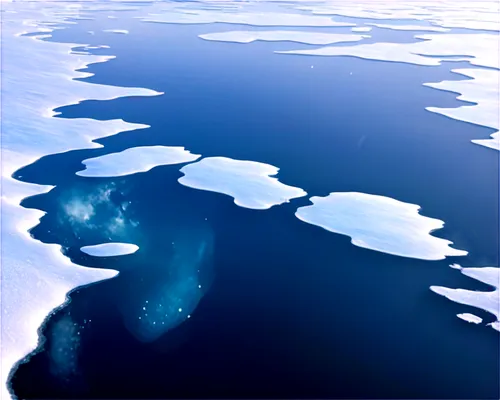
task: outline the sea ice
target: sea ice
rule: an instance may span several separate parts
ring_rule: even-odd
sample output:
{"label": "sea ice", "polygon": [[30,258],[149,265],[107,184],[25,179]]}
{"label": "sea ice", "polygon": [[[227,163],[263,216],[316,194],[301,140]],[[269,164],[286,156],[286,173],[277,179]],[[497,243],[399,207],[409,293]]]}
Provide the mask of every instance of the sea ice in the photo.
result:
{"label": "sea ice", "polygon": [[308,11],[315,15],[337,15],[345,17],[384,20],[409,20],[424,21],[447,28],[461,28],[466,29],[500,31],[500,24],[498,17],[499,8],[497,1],[477,2],[458,1],[450,2],[441,1],[438,8],[435,1],[388,1],[384,2],[370,0],[366,1],[356,1],[356,7],[342,2],[329,1],[321,3],[311,3],[306,5],[302,4],[294,8],[304,11]]}
{"label": "sea ice", "polygon": [[435,89],[452,92],[461,94],[457,98],[464,101],[475,103],[453,108],[426,107],[428,111],[444,115],[450,118],[496,129],[497,131],[491,135],[492,139],[472,140],[473,143],[497,150],[500,150],[500,139],[498,129],[500,129],[500,71],[491,69],[455,69],[451,71],[453,72],[473,79],[463,80],[442,81],[437,83],[425,83],[424,85]]}
{"label": "sea ice", "polygon": [[38,329],[50,312],[65,302],[67,293],[77,287],[117,276],[117,271],[81,267],[72,263],[60,251],[60,246],[42,243],[32,238],[28,232],[45,213],[41,211],[20,207],[20,201],[27,196],[48,192],[52,187],[25,183],[14,180],[11,175],[20,168],[33,162],[43,156],[79,148],[97,147],[92,139],[112,135],[122,131],[147,127],[139,124],[130,124],[120,120],[100,121],[82,118],[76,119],[51,118],[57,114],[51,110],[61,106],[75,104],[86,99],[104,100],[127,96],[151,96],[161,94],[148,89],[105,86],[75,80],[92,74],[74,71],[91,63],[104,62],[113,57],[71,54],[71,48],[86,45],[43,41],[38,37],[21,36],[28,25],[34,33],[41,27],[44,32],[50,23],[64,23],[63,17],[53,14],[60,7],[48,8],[51,4],[42,2],[36,8],[25,2],[2,3],[2,8],[18,11],[2,15],[2,61],[1,65],[2,87],[2,130],[1,223],[2,227],[1,266],[2,283],[1,288],[1,379],[0,397],[7,400],[10,396],[6,385],[9,373],[15,364],[36,349],[38,341]]}
{"label": "sea ice", "polygon": [[296,212],[296,217],[307,223],[318,226],[335,233],[350,236],[353,245],[398,256],[428,260],[438,260],[443,259],[447,256],[464,256],[468,252],[450,247],[453,242],[430,235],[430,233],[443,227],[443,221],[419,215],[420,206],[399,201],[388,197],[354,192],[336,192],[324,197],[314,197],[310,199],[313,205],[301,207]]}
{"label": "sea ice", "polygon": [[292,199],[305,196],[307,193],[301,189],[283,184],[273,176],[278,174],[279,168],[272,165],[251,161],[236,160],[224,157],[208,157],[198,162],[186,165],[179,170],[185,175],[179,179],[179,183],[192,188],[226,194],[234,198],[234,203],[239,206],[247,208],[262,210],[287,202]]}
{"label": "sea ice", "polygon": [[353,26],[356,24],[350,23],[333,21],[332,18],[289,13],[267,12],[230,12],[207,10],[187,10],[178,9],[174,10],[170,10],[165,14],[151,14],[147,17],[139,17],[143,22],[147,22],[177,24],[200,24],[221,23],[247,25],[262,26],[293,26],[302,27],[307,26],[311,27],[340,26]]}
{"label": "sea ice", "polygon": [[410,25],[395,25],[387,24],[369,23],[366,24],[369,25],[384,29],[396,30],[413,31],[419,31],[442,32],[449,32],[451,29],[435,26]]}
{"label": "sea ice", "polygon": [[370,32],[372,29],[372,27],[368,26],[361,26],[357,27],[354,27],[350,30],[353,32]]}
{"label": "sea ice", "polygon": [[478,324],[482,323],[482,318],[479,317],[473,314],[467,313],[460,313],[462,314],[457,314],[457,317],[467,322],[471,323]]}
{"label": "sea ice", "polygon": [[275,51],[280,54],[292,54],[318,56],[349,56],[372,60],[406,63],[431,66],[440,65],[443,59],[438,57],[461,56],[467,56],[474,57],[468,60],[472,65],[494,68],[499,68],[499,59],[494,50],[500,46],[499,34],[476,34],[428,34],[415,36],[415,38],[423,40],[415,43],[396,43],[382,42],[349,46],[325,47],[314,49],[307,49],[283,51]]}
{"label": "sea ice", "polygon": [[482,309],[492,314],[496,317],[496,321],[488,325],[496,330],[500,331],[500,326],[499,322],[500,316],[500,294],[499,290],[500,274],[500,268],[496,267],[481,267],[467,268],[460,268],[461,273],[471,278],[493,287],[495,290],[487,291],[474,291],[462,289],[454,289],[438,286],[431,286],[430,289],[434,292],[445,297],[454,302]]}
{"label": "sea ice", "polygon": [[104,32],[120,34],[128,34],[129,32],[128,30],[118,29],[106,29],[102,31]]}
{"label": "sea ice", "polygon": [[181,147],[153,146],[138,147],[130,148],[118,153],[109,154],[99,157],[87,159],[82,161],[86,165],[86,169],[82,171],[77,171],[77,175],[88,177],[112,177],[123,176],[148,171],[157,166],[177,164],[196,161],[201,155],[193,154]]}
{"label": "sea ice", "polygon": [[214,33],[202,34],[198,36],[204,40],[243,43],[250,43],[256,41],[285,41],[317,45],[321,45],[348,42],[354,42],[359,41],[367,36],[352,34],[321,33],[317,32],[291,31],[274,30],[272,31],[229,31]]}
{"label": "sea ice", "polygon": [[81,251],[89,255],[97,257],[107,257],[125,255],[132,254],[136,252],[139,248],[136,244],[123,243],[105,243],[101,244],[81,247]]}
{"label": "sea ice", "polygon": [[462,80],[444,81],[436,83],[425,83],[424,85],[435,89],[460,93],[458,99],[475,103],[453,108],[426,107],[428,111],[441,114],[454,119],[492,128],[497,131],[491,134],[491,139],[472,140],[473,143],[494,149],[500,150],[500,138],[498,133],[500,108],[499,67],[499,58],[496,50],[500,47],[499,35],[487,34],[442,34],[438,35],[420,35],[415,37],[424,40],[416,43],[378,43],[336,47],[332,46],[315,49],[308,49],[276,52],[283,54],[294,54],[328,56],[353,56],[365,59],[433,66],[438,65],[444,60],[451,56],[456,56],[460,59],[466,56],[469,63],[479,67],[487,67],[491,69],[476,68],[456,69],[452,71],[472,79]]}

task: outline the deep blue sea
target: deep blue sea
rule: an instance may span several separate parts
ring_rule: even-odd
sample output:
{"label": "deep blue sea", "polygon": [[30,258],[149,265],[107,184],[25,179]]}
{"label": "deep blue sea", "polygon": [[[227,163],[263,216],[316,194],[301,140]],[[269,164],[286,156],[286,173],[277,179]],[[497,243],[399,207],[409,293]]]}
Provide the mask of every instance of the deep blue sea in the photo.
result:
{"label": "deep blue sea", "polygon": [[[104,148],[74,151],[46,157],[16,173],[24,181],[57,186],[50,193],[26,199],[22,205],[48,212],[30,233],[42,242],[63,244],[66,253],[79,264],[120,270],[117,278],[73,291],[70,302],[51,316],[41,331],[45,339],[43,350],[18,368],[11,382],[18,398],[439,398],[458,399],[499,398],[499,333],[457,319],[456,313],[473,312],[489,322],[492,315],[453,303],[429,291],[429,285],[490,290],[447,266],[455,261],[465,266],[498,266],[499,169],[497,152],[470,143],[471,139],[487,138],[492,131],[425,111],[425,107],[458,107],[455,94],[424,88],[423,83],[462,78],[449,71],[468,64],[456,62],[430,67],[370,61],[346,57],[313,57],[272,54],[274,50],[299,49],[308,45],[258,42],[245,45],[200,40],[198,34],[249,27],[221,24],[199,25],[169,25],[124,18],[106,20],[106,13],[95,13],[96,20],[84,20],[54,33],[52,40],[76,43],[109,44],[111,49],[92,50],[96,54],[114,54],[116,59],[89,67],[94,76],[85,80],[101,84],[149,88],[166,93],[162,96],[85,102],[60,109],[62,118],[116,119],[151,125],[148,129],[125,132],[98,141]],[[381,195],[422,206],[421,214],[445,221],[445,227],[434,234],[453,241],[456,248],[469,250],[469,255],[434,262],[397,257],[353,246],[350,239],[301,222],[294,215],[297,207],[309,204],[308,197],[343,191],[356,191]],[[263,212],[237,207],[230,196],[195,190],[178,184],[179,165],[161,166],[148,172],[121,178],[84,178],[75,175],[84,159],[143,145],[183,146],[195,154],[259,161],[280,167],[280,182],[305,189],[309,195]],[[209,289],[189,319],[154,342],[143,343],[130,334],[122,316],[168,276],[169,242],[178,241],[189,250],[200,237],[213,239],[213,266],[205,278]],[[137,223],[126,238],[141,248],[135,255],[110,258],[89,257],[79,251],[80,246],[123,237],[107,237],[100,229],[77,229],[64,218],[64,203],[74,196],[90,196],[112,184],[122,200],[131,201],[127,213]],[[71,369],[55,372],[52,355],[65,339],[60,324],[68,315],[82,327],[77,348],[67,356]],[[386,39],[410,42],[414,33],[373,29],[371,42]],[[100,32],[114,27],[131,31],[127,36]],[[103,224],[113,213],[112,207],[99,210]],[[338,32],[349,32],[349,28],[309,28]]]}

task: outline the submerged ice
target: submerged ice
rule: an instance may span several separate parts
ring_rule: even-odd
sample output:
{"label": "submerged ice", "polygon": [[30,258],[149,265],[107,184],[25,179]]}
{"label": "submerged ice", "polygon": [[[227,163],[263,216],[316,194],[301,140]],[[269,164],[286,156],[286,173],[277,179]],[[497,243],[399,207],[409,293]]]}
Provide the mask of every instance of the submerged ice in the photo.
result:
{"label": "submerged ice", "polygon": [[167,332],[177,327],[191,316],[210,287],[213,276],[213,263],[214,241],[212,230],[206,225],[193,225],[187,221],[181,224],[172,224],[172,229],[163,235],[164,239],[168,237],[161,259],[151,261],[154,271],[147,274],[142,273],[141,278],[136,287],[130,290],[128,301],[119,305],[126,325],[130,332],[138,339],[145,342],[150,342],[159,338]]}
{"label": "submerged ice", "polygon": [[349,236],[353,245],[398,256],[429,260],[438,260],[443,259],[447,256],[464,256],[468,252],[450,247],[453,242],[430,235],[430,233],[443,227],[443,221],[419,214],[420,206],[399,201],[388,197],[354,192],[336,192],[324,197],[312,197],[310,200],[314,205],[300,207],[295,214],[299,219],[307,223],[321,227],[331,232]]}

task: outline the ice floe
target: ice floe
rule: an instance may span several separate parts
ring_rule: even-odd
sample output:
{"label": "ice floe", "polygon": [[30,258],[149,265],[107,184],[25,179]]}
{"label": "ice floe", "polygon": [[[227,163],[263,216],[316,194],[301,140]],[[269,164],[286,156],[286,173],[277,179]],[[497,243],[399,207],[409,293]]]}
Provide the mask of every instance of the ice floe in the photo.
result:
{"label": "ice floe", "polygon": [[425,83],[424,85],[435,89],[459,93],[458,99],[477,104],[470,104],[459,107],[451,108],[427,107],[428,111],[444,115],[450,118],[496,129],[497,131],[491,134],[492,139],[472,140],[473,143],[497,150],[500,150],[500,138],[499,133],[500,125],[500,71],[489,69],[455,69],[451,71],[472,79],[463,80],[443,81],[436,83]]}
{"label": "ice floe", "polygon": [[462,314],[457,314],[457,317],[467,322],[477,324],[481,324],[483,319],[473,314],[467,313],[460,313]]}
{"label": "ice floe", "polygon": [[396,30],[409,31],[419,31],[442,32],[449,32],[451,29],[435,26],[410,25],[395,25],[387,24],[369,23],[366,24],[369,25],[384,29]]}
{"label": "ice floe", "polygon": [[443,60],[450,56],[466,56],[473,57],[468,61],[473,65],[494,68],[499,68],[499,59],[495,51],[500,44],[499,35],[491,34],[478,34],[439,34],[435,35],[429,34],[415,36],[415,38],[423,40],[415,43],[398,43],[382,42],[349,46],[341,46],[337,47],[331,46],[314,49],[307,49],[284,51],[279,51],[275,53],[286,54],[295,54],[317,56],[349,56],[372,60],[406,63],[431,66],[440,65]]}
{"label": "ice floe", "polygon": [[139,248],[136,244],[122,243],[114,243],[106,243],[81,247],[80,250],[86,254],[97,257],[109,257],[114,256],[127,255],[135,253]]}
{"label": "ice floe", "polygon": [[456,69],[452,71],[471,79],[445,81],[434,83],[425,83],[424,85],[435,89],[460,93],[459,100],[477,103],[451,108],[426,107],[428,111],[441,114],[454,119],[491,128],[495,130],[490,139],[473,140],[473,143],[494,149],[500,150],[499,125],[500,104],[499,71],[499,59],[497,50],[500,46],[500,36],[493,34],[481,34],[455,34],[419,35],[415,38],[424,40],[416,43],[378,43],[336,47],[331,46],[314,49],[306,49],[287,51],[276,51],[282,54],[294,54],[324,56],[351,56],[371,60],[408,63],[420,65],[433,66],[439,65],[445,60],[450,60],[450,56],[457,60],[464,60],[477,67],[486,67],[490,69],[476,68]]}
{"label": "ice floe", "polygon": [[304,11],[308,11],[315,15],[337,15],[345,17],[384,20],[408,20],[425,21],[429,23],[447,28],[459,28],[477,30],[485,30],[500,31],[500,23],[498,16],[499,8],[498,1],[488,1],[476,2],[458,1],[450,2],[440,1],[438,7],[435,1],[420,1],[416,2],[411,0],[401,1],[357,1],[355,6],[343,2],[329,1],[304,5],[297,2],[294,8]]}
{"label": "ice floe", "polygon": [[302,27],[307,26],[311,27],[342,26],[353,26],[356,24],[344,22],[337,22],[332,19],[333,18],[290,13],[266,12],[230,12],[207,10],[186,10],[178,9],[170,10],[164,14],[150,14],[146,17],[138,17],[141,21],[145,22],[179,24],[200,24],[221,23],[247,25],[262,26],[293,26]]}
{"label": "ice floe", "polygon": [[272,31],[231,31],[203,34],[198,36],[204,40],[243,43],[250,43],[256,41],[285,41],[309,44],[320,45],[348,42],[355,42],[361,40],[367,36],[352,34],[340,34],[330,33],[291,31],[274,30]]}
{"label": "ice floe", "polygon": [[443,221],[419,214],[420,206],[399,201],[388,197],[356,192],[336,192],[324,197],[314,197],[310,199],[313,205],[301,207],[296,212],[296,217],[307,223],[321,227],[331,232],[349,236],[353,245],[398,256],[429,260],[438,260],[443,259],[447,256],[464,256],[468,252],[450,247],[453,242],[430,235],[432,232],[445,226]]}
{"label": "ice floe", "polygon": [[283,184],[274,176],[278,174],[279,168],[268,164],[252,161],[236,160],[224,157],[208,157],[198,162],[186,165],[179,170],[185,175],[178,180],[183,185],[196,189],[216,192],[228,195],[234,198],[234,203],[242,207],[261,210],[268,209],[273,206],[288,202],[292,199],[305,196],[307,193],[301,189]]}
{"label": "ice floe", "polygon": [[74,288],[116,276],[116,271],[81,267],[72,263],[60,251],[60,245],[44,244],[32,238],[28,232],[45,213],[41,211],[20,207],[20,201],[27,196],[48,192],[52,187],[24,183],[14,180],[11,176],[15,171],[45,155],[81,148],[97,147],[93,139],[115,134],[121,131],[147,127],[139,124],[130,124],[120,120],[100,121],[82,118],[76,119],[51,118],[56,114],[53,109],[61,106],[75,104],[86,99],[112,99],[124,96],[152,96],[160,93],[147,89],[115,87],[93,84],[75,80],[92,74],[74,71],[91,63],[104,62],[113,57],[71,54],[71,49],[86,44],[56,43],[42,40],[38,37],[20,36],[26,29],[26,20],[30,20],[33,33],[39,30],[36,21],[44,21],[38,25],[45,30],[50,22],[61,22],[61,17],[55,14],[41,2],[36,8],[23,2],[12,2],[1,7],[18,12],[2,15],[2,134],[1,219],[2,223],[1,270],[2,275],[1,298],[1,378],[0,398],[5,399],[10,397],[6,383],[12,367],[36,348],[38,341],[38,329],[50,312],[66,301],[66,294]]}
{"label": "ice floe", "polygon": [[109,154],[99,157],[87,159],[82,161],[86,168],[85,170],[77,172],[77,175],[88,177],[112,177],[128,175],[148,171],[157,166],[177,164],[196,161],[201,155],[193,154],[181,147],[155,146],[144,146],[131,148],[118,153]]}
{"label": "ice floe", "polygon": [[129,32],[128,30],[118,29],[106,29],[102,31],[105,32],[109,33],[124,34],[128,34]]}
{"label": "ice floe", "polygon": [[460,267],[455,265],[454,268],[459,269],[461,273],[471,278],[493,287],[495,290],[487,291],[475,291],[463,289],[455,289],[438,286],[431,286],[430,289],[434,292],[445,297],[454,302],[478,308],[486,311],[492,314],[496,317],[496,321],[488,325],[496,330],[500,331],[500,326],[499,322],[500,316],[500,293],[498,289],[500,280],[500,268],[496,267]]}
{"label": "ice floe", "polygon": [[350,30],[353,32],[370,32],[372,29],[372,27],[368,26],[361,26],[357,27],[354,27]]}

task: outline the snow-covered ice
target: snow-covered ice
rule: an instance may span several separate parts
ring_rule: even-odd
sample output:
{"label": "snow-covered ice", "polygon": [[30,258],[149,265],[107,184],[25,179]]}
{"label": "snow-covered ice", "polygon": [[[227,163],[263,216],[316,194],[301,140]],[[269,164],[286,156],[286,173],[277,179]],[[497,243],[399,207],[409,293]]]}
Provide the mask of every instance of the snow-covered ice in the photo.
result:
{"label": "snow-covered ice", "polygon": [[482,323],[482,318],[479,317],[473,314],[467,313],[460,313],[462,314],[457,314],[457,317],[467,322],[471,323],[478,324]]}
{"label": "snow-covered ice", "polygon": [[105,32],[109,33],[124,34],[128,34],[129,32],[128,30],[120,29],[106,29],[102,31]]}
{"label": "snow-covered ice", "polygon": [[261,210],[268,209],[273,206],[288,202],[292,199],[305,196],[307,193],[301,189],[283,184],[274,176],[278,174],[279,168],[268,164],[252,161],[236,160],[224,157],[208,157],[198,162],[186,165],[179,170],[185,175],[178,180],[182,184],[192,188],[226,194],[234,198],[234,203],[242,207]]}
{"label": "snow-covered ice", "polygon": [[443,259],[447,256],[464,256],[468,252],[450,247],[453,242],[430,235],[430,233],[445,226],[443,221],[419,214],[420,206],[399,201],[388,197],[356,192],[336,192],[324,197],[314,197],[310,199],[313,205],[301,207],[296,212],[296,217],[307,223],[321,227],[331,232],[350,236],[352,244],[360,247],[399,256],[428,260],[438,260]]}
{"label": "snow-covered ice", "polygon": [[472,57],[469,61],[472,65],[493,68],[499,68],[499,58],[496,51],[500,44],[499,35],[486,33],[468,34],[448,34],[426,34],[414,36],[422,41],[413,43],[399,43],[381,42],[348,46],[331,46],[314,49],[307,49],[283,51],[275,51],[280,54],[292,54],[318,56],[349,56],[372,60],[406,63],[431,66],[440,65],[443,60],[450,56],[468,56]]}
{"label": "snow-covered ice", "polygon": [[432,112],[444,115],[450,118],[492,128],[497,131],[491,134],[492,139],[472,140],[473,143],[497,150],[500,150],[500,139],[498,129],[500,129],[500,71],[491,69],[468,69],[455,69],[451,71],[472,79],[462,80],[443,81],[435,83],[425,83],[424,85],[435,89],[459,93],[457,99],[477,104],[468,104],[460,107],[450,108],[428,107],[426,109]]}
{"label": "snow-covered ice", "polygon": [[177,164],[196,161],[201,155],[193,154],[181,147],[155,146],[142,146],[127,149],[121,152],[108,154],[100,157],[90,158],[83,161],[87,169],[77,172],[77,175],[89,177],[110,177],[123,176],[148,171],[157,166]]}
{"label": "snow-covered ice", "polygon": [[500,331],[500,294],[499,290],[500,282],[500,268],[496,267],[460,267],[454,266],[455,269],[459,269],[461,273],[469,277],[492,287],[494,290],[486,291],[477,291],[462,289],[456,289],[439,286],[431,286],[430,289],[434,292],[445,297],[454,302],[482,309],[492,314],[496,317],[496,321],[488,325],[496,330]]}
{"label": "snow-covered ice", "polygon": [[336,22],[331,18],[327,17],[306,15],[294,13],[264,12],[229,12],[209,10],[187,10],[178,9],[170,10],[164,14],[150,14],[146,17],[139,17],[144,22],[179,24],[201,24],[220,23],[261,26],[273,26],[322,27],[345,26],[353,26],[356,24],[344,22]]}
{"label": "snow-covered ice", "polygon": [[297,31],[271,30],[273,31],[229,31],[214,33],[202,34],[198,36],[204,40],[243,43],[250,43],[256,41],[285,41],[317,45],[321,45],[348,42],[354,42],[362,40],[366,36],[353,34],[343,34]]}
{"label": "snow-covered ice", "polygon": [[117,272],[112,270],[85,268],[74,264],[60,252],[60,246],[53,244],[44,244],[32,238],[28,232],[45,213],[41,211],[20,207],[21,200],[28,196],[48,192],[52,187],[24,183],[14,180],[11,176],[18,169],[33,162],[43,156],[75,149],[98,147],[92,140],[96,138],[112,135],[122,131],[148,127],[144,125],[127,123],[122,120],[100,121],[82,118],[76,119],[52,118],[55,114],[52,110],[58,107],[77,103],[86,99],[107,100],[125,96],[153,96],[161,94],[148,89],[115,87],[93,84],[72,79],[91,75],[84,72],[74,72],[90,63],[105,62],[113,57],[71,54],[71,49],[86,44],[57,43],[39,40],[42,36],[34,37],[20,36],[28,27],[32,32],[45,31],[51,22],[64,24],[64,18],[55,14],[58,7],[49,8],[43,3],[35,8],[27,6],[25,2],[3,3],[2,8],[18,11],[2,15],[2,61],[1,65],[2,85],[2,171],[1,182],[2,190],[1,207],[2,235],[1,258],[2,286],[1,303],[1,381],[0,398],[5,399],[10,397],[6,384],[9,373],[14,365],[36,348],[38,341],[38,329],[50,312],[66,301],[66,294],[76,287],[116,276]]}
{"label": "snow-covered ice", "polygon": [[358,26],[360,27],[355,27],[351,28],[351,31],[354,32],[370,32],[372,29],[372,27],[368,26]]}
{"label": "snow-covered ice", "polygon": [[127,255],[135,253],[139,248],[137,245],[128,243],[120,243],[112,242],[110,243],[106,243],[95,245],[83,246],[80,250],[86,254],[97,257],[109,257],[114,256]]}
{"label": "snow-covered ice", "polygon": [[441,32],[449,32],[451,29],[435,26],[412,25],[405,25],[387,24],[371,23],[367,23],[367,25],[373,26],[384,29],[396,30],[409,31],[420,31]]}

